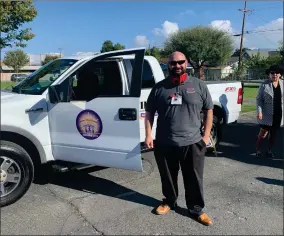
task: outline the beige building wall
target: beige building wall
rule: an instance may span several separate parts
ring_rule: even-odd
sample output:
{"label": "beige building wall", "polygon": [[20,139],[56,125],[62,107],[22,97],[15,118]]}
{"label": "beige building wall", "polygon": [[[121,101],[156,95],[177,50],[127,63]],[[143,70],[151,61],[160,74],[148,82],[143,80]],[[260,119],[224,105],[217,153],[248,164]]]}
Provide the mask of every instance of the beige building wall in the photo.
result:
{"label": "beige building wall", "polygon": [[[1,82],[2,81],[11,81],[11,78],[12,74],[16,74],[14,73],[9,73],[3,72],[5,73],[0,73]],[[23,72],[19,72],[19,74],[29,74],[31,73]]]}
{"label": "beige building wall", "polygon": [[[8,67],[2,63],[0,66],[2,66],[2,72],[0,74],[1,81],[11,81],[11,75],[16,73],[14,71],[12,68]],[[42,66],[25,66],[17,73],[20,74],[30,74],[34,71],[40,68]]]}

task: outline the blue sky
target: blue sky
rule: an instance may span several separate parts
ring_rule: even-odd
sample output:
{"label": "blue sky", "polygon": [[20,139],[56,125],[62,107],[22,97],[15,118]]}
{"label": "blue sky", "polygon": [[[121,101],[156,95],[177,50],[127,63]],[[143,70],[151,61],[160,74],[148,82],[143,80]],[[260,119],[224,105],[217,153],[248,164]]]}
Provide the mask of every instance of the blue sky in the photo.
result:
{"label": "blue sky", "polygon": [[[241,32],[242,14],[238,9],[244,6],[244,1],[217,2],[213,1],[209,2],[202,1],[174,2],[152,2],[148,1],[142,2],[134,2],[126,1],[122,2],[70,1],[55,2],[49,1],[36,1],[35,5],[38,11],[38,15],[32,23],[25,25],[31,27],[36,36],[33,40],[28,41],[28,45],[24,50],[32,56],[49,53],[58,53],[60,48],[62,48],[62,53],[66,56],[91,53],[99,51],[104,40],[110,39],[115,43],[119,43],[123,44],[128,48],[130,47],[151,45],[156,46],[162,46],[164,41],[171,33],[183,28],[198,25],[212,25],[227,30],[233,34]],[[248,1],[247,8],[255,11],[248,14],[245,29],[249,31],[253,30],[282,29],[282,31],[267,32],[245,35],[244,46],[252,48],[278,48],[277,42],[283,37],[283,3],[279,1],[258,1],[260,2]],[[234,37],[237,48],[239,44],[239,37]]]}

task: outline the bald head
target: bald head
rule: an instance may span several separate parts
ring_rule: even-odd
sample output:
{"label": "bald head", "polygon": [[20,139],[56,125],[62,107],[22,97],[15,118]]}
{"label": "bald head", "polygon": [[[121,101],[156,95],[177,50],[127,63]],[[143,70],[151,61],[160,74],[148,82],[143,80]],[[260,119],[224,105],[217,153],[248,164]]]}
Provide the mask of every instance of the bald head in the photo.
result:
{"label": "bald head", "polygon": [[170,56],[168,62],[168,67],[170,74],[175,76],[179,76],[184,73],[186,72],[186,68],[188,63],[185,55],[182,53],[178,51],[174,51]]}
{"label": "bald head", "polygon": [[186,58],[184,54],[178,51],[176,51],[172,53],[169,58],[169,62],[172,61],[186,60]]}

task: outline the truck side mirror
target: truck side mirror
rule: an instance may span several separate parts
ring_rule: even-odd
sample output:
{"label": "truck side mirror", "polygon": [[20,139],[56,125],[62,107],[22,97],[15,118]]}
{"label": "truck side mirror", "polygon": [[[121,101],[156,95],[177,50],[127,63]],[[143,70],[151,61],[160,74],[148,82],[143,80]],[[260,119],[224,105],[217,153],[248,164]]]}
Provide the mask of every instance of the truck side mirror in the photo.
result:
{"label": "truck side mirror", "polygon": [[72,77],[70,77],[66,79],[60,84],[53,85],[48,88],[49,99],[50,103],[54,103],[53,104],[60,102],[70,102],[72,93],[72,81],[73,83]]}
{"label": "truck side mirror", "polygon": [[53,85],[55,86],[50,86],[48,89],[48,94],[50,103],[54,104],[60,102],[61,98],[60,100],[60,90],[59,92],[60,86],[58,85]]}

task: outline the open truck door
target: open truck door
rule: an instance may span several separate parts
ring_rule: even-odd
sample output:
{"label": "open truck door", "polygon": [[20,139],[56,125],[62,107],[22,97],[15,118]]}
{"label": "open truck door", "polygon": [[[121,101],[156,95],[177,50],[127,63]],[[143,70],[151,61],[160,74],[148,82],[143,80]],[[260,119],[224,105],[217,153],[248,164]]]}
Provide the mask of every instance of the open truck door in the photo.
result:
{"label": "open truck door", "polygon": [[[145,48],[133,49],[116,51],[95,55],[78,68],[71,70],[58,82],[49,88],[48,97],[48,110],[51,138],[51,146],[54,157],[58,160],[68,161],[85,164],[139,171],[143,170],[141,157],[140,136],[139,113],[142,73],[145,52]],[[135,54],[135,60],[131,79],[128,78],[123,67],[123,63],[118,56]]]}

